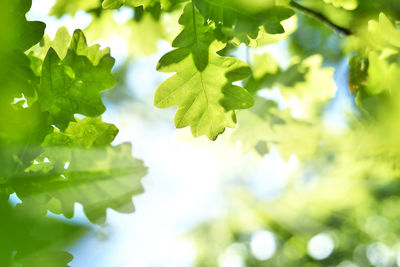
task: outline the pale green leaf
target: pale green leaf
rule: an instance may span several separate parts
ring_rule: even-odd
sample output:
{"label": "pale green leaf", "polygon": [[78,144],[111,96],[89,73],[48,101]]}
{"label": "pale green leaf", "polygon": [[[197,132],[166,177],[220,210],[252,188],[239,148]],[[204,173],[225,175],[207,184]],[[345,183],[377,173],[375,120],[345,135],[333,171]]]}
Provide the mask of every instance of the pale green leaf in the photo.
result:
{"label": "pale green leaf", "polygon": [[[85,118],[71,123],[64,133],[55,130],[52,134],[48,135],[43,144],[44,152],[36,159],[38,163],[26,169],[26,174],[19,182],[14,184],[17,193],[24,203],[39,203],[54,213],[63,214],[69,218],[74,215],[74,202],[81,203],[88,218],[95,222],[104,222],[107,208],[111,208],[120,212],[133,212],[132,196],[144,192],[140,182],[146,171],[143,162],[132,157],[130,144],[125,143],[118,146],[110,146],[118,131],[114,125],[102,122],[100,118]],[[48,163],[43,159],[48,158]]]}
{"label": "pale green leaf", "polygon": [[125,0],[104,0],[102,4],[102,7],[105,9],[117,9],[121,7],[125,2]]}
{"label": "pale green leaf", "polygon": [[246,90],[238,86],[233,86],[232,82],[246,78],[250,73],[248,65],[241,61],[233,58],[221,57],[215,53],[225,46],[213,40],[213,36],[208,27],[204,25],[202,17],[192,5],[188,4],[185,9],[184,13],[180,19],[180,23],[184,25],[184,29],[178,37],[174,40],[173,44],[177,49],[163,56],[158,64],[158,70],[164,72],[176,72],[176,74],[160,85],[155,94],[154,103],[156,107],[163,108],[178,106],[178,110],[175,117],[175,126],[179,128],[190,126],[194,136],[207,135],[212,141],[228,127],[234,127],[236,121],[234,109],[249,108],[253,103],[252,97]]}

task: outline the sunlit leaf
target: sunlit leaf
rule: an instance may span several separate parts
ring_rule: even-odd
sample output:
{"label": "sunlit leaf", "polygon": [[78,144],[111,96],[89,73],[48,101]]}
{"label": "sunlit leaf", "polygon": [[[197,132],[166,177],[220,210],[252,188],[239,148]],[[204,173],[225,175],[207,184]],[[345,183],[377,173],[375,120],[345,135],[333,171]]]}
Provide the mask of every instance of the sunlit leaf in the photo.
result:
{"label": "sunlit leaf", "polygon": [[245,63],[233,58],[227,58],[219,56],[215,53],[225,47],[217,42],[213,42],[213,36],[208,27],[203,25],[203,19],[196,9],[190,4],[185,7],[184,13],[180,19],[180,23],[184,25],[184,29],[179,36],[175,39],[173,44],[177,49],[163,56],[160,60],[158,70],[164,72],[176,72],[176,74],[160,85],[155,94],[154,105],[160,108],[165,108],[173,106],[179,106],[175,118],[175,126],[179,128],[190,126],[194,136],[206,135],[213,140],[228,127],[234,127],[236,120],[234,110],[248,108],[253,104],[253,100],[246,90],[238,86],[232,85],[232,82],[243,79],[249,75],[249,69]]}

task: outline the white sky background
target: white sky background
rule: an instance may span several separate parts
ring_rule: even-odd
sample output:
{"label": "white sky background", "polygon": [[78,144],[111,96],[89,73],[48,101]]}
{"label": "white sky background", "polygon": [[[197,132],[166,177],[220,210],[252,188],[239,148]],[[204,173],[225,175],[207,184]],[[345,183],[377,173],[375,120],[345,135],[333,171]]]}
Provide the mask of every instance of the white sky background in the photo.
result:
{"label": "white sky background", "polygon": [[[94,230],[79,243],[70,250],[74,257],[71,267],[120,267],[150,267],[161,266],[182,267],[191,266],[195,255],[195,247],[182,235],[199,222],[224,213],[224,205],[223,192],[228,189],[229,185],[242,178],[252,182],[248,184],[258,196],[270,196],[283,188],[286,178],[296,165],[294,161],[289,164],[285,163],[274,153],[262,159],[254,155],[245,155],[226,141],[229,133],[225,133],[217,142],[212,142],[203,137],[194,140],[189,129],[177,130],[173,127],[173,109],[159,110],[152,106],[152,96],[158,84],[164,76],[156,73],[155,66],[160,56],[170,48],[164,44],[159,54],[137,62],[132,69],[130,84],[135,90],[135,96],[140,97],[140,103],[135,102],[118,109],[109,106],[104,116],[105,121],[116,124],[120,130],[116,143],[128,141],[132,143],[134,156],[143,159],[150,171],[143,181],[146,193],[133,199],[137,210],[134,214],[125,215],[112,211],[108,212],[108,223],[106,227],[94,226]],[[44,21],[47,25],[46,32],[52,37],[60,26],[65,26],[71,33],[77,28],[85,28],[90,22],[90,15],[80,12],[73,18],[65,16],[59,20],[46,16],[55,0],[33,0],[33,6],[27,19]],[[103,44],[111,45],[111,52],[119,65],[124,57],[125,44],[117,41],[104,40]],[[77,218],[85,221],[81,207],[77,205]],[[142,109],[148,109],[147,115],[143,115]]]}

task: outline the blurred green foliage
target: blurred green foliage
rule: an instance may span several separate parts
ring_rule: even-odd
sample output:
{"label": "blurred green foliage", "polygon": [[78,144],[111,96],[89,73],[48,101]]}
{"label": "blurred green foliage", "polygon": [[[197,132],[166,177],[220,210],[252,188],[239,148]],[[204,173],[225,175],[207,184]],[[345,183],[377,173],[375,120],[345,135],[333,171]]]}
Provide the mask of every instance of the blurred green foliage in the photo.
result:
{"label": "blurred green foliage", "polygon": [[[112,145],[119,130],[112,124],[103,122],[100,116],[106,111],[100,94],[120,82],[120,91],[113,101],[118,102],[127,92],[121,89],[131,61],[148,57],[156,53],[161,41],[169,42],[173,49],[159,60],[157,71],[175,73],[156,89],[154,105],[161,108],[179,106],[174,120],[177,128],[190,126],[194,137],[205,135],[213,141],[227,128],[235,128],[230,136],[233,144],[240,144],[244,153],[254,153],[261,157],[275,150],[283,160],[296,159],[299,165],[276,198],[270,199],[255,194],[245,178],[226,192],[227,209],[225,213],[194,228],[190,235],[197,247],[196,266],[331,266],[346,267],[363,266],[399,266],[399,168],[399,112],[400,95],[397,91],[400,80],[400,5],[398,0],[365,1],[359,0],[256,0],[252,1],[180,0],[126,0],[56,1],[50,12],[54,17],[73,16],[80,11],[91,15],[90,25],[85,29],[77,29],[71,37],[65,28],[60,28],[53,40],[44,33],[45,23],[28,21],[24,18],[31,5],[31,0],[2,1],[0,13],[0,166],[0,230],[0,266],[67,266],[73,257],[64,250],[87,228],[51,218],[49,212],[73,218],[75,202],[82,204],[86,216],[93,223],[105,223],[107,208],[123,212],[134,212],[132,196],[144,192],[140,182],[147,170],[142,161],[132,157],[130,144]],[[128,53],[116,70],[109,49],[87,44],[86,38],[91,42],[115,39]],[[342,61],[349,61],[347,73],[334,80],[334,68]],[[341,101],[340,95],[353,104],[345,110],[333,105]],[[244,45],[246,54],[243,61],[233,57]],[[22,202],[12,206],[9,199],[14,193]],[[124,21],[116,18],[120,11],[130,11]]]}
{"label": "blurred green foliage", "polygon": [[[198,248],[196,266],[366,266],[399,266],[399,230],[397,222],[399,215],[398,179],[399,175],[398,161],[400,154],[398,143],[399,126],[397,122],[400,100],[398,96],[400,47],[399,38],[400,30],[383,12],[365,24],[351,30],[355,32],[336,48],[336,61],[350,52],[354,55],[349,60],[349,79],[348,94],[355,94],[356,110],[345,110],[344,117],[347,127],[338,131],[329,127],[324,116],[328,103],[334,96],[336,86],[327,84],[333,81],[333,72],[327,69],[325,78],[321,73],[311,76],[318,68],[300,68],[297,62],[283,71],[270,54],[264,54],[253,58],[253,76],[247,81],[249,90],[256,93],[261,89],[277,87],[284,98],[291,94],[300,102],[291,102],[288,109],[281,109],[277,102],[257,97],[255,106],[238,114],[239,125],[232,135],[235,144],[239,141],[244,151],[253,151],[263,155],[276,148],[283,159],[295,156],[300,161],[297,171],[293,173],[280,194],[274,200],[254,193],[248,179],[243,177],[241,185],[231,187],[226,194],[227,209],[225,213],[196,227],[190,234]],[[330,61],[332,56],[321,51],[324,47],[316,46],[315,50],[300,43],[294,43],[308,55],[318,51]],[[313,83],[304,86],[305,94],[301,93],[299,83]],[[303,104],[308,112],[298,112],[297,108]],[[387,6],[384,0],[380,9],[373,11],[377,14]],[[374,12],[370,10],[364,14],[368,18]],[[291,51],[301,56],[298,48]],[[296,35],[290,42],[296,42]],[[284,83],[291,84],[286,89]],[[353,12],[361,12],[358,8]]]}

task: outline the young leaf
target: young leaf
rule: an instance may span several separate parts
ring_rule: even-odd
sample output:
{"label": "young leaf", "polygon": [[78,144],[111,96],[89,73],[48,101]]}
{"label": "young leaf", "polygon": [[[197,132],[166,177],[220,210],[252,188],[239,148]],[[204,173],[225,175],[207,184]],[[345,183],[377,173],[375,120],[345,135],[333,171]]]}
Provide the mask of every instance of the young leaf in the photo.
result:
{"label": "young leaf", "polygon": [[218,56],[216,52],[222,49],[224,45],[216,41],[209,27],[205,26],[203,19],[197,10],[192,4],[188,4],[185,8],[179,22],[185,27],[172,44],[176,49],[168,53],[161,58],[157,68],[160,72],[176,72],[176,74],[160,85],[155,94],[154,103],[155,107],[164,108],[178,106],[178,110],[175,117],[175,124],[177,128],[190,126],[194,137],[205,135],[213,141],[228,127],[234,127],[236,122],[235,109],[248,108],[254,104],[252,98],[245,88],[232,85],[232,82],[244,79],[251,73],[246,63],[236,59]]}
{"label": "young leaf", "polygon": [[51,40],[49,36],[45,35],[40,43],[39,49],[40,53],[36,55],[42,59],[46,56],[48,51],[50,47],[54,49],[59,57],[62,59],[64,59],[68,51],[71,38],[68,31],[66,27],[60,27],[57,31],[54,40]]}
{"label": "young leaf", "polygon": [[295,14],[294,11],[285,7],[276,5],[274,0],[258,1],[228,0],[193,0],[196,6],[204,17],[211,20],[224,27],[232,28],[234,36],[239,36],[242,40],[244,35],[252,39],[257,38],[261,25],[267,33],[274,34],[279,34],[284,33],[284,29],[280,22],[289,18]]}
{"label": "young leaf", "polygon": [[296,120],[292,117],[289,110],[285,110],[279,109],[276,102],[264,99],[260,97],[256,97],[256,104],[251,108],[242,112],[237,116],[241,119],[238,127],[233,131],[232,138],[234,142],[240,142],[244,152],[248,152],[254,150],[258,152],[258,154],[262,155],[269,151],[270,148],[276,146],[282,157],[289,160],[290,155],[295,154],[298,158],[303,159],[311,158],[315,156],[319,148],[323,126],[317,121]]}
{"label": "young leaf", "polygon": [[105,110],[105,108],[100,97],[100,92],[114,86],[116,81],[111,72],[115,60],[109,55],[109,50],[99,50],[99,46],[88,47],[82,32],[78,30],[74,34],[68,51],[66,56],[62,61],[53,48],[50,48],[44,61],[42,69],[42,74],[40,86],[38,93],[42,109],[49,112],[53,119],[53,123],[61,129],[65,129],[70,121],[74,121],[74,114],[77,113],[93,117],[101,115]]}
{"label": "young leaf", "polygon": [[[104,222],[107,208],[111,208],[120,212],[133,212],[132,196],[142,193],[143,189],[140,182],[147,170],[143,162],[132,157],[130,144],[125,143],[118,146],[109,146],[119,131],[114,125],[102,122],[100,118],[86,118],[71,123],[64,133],[56,131],[47,136],[43,144],[44,152],[36,159],[39,164],[34,164],[25,170],[26,176],[15,182],[13,186],[24,203],[39,203],[54,213],[63,214],[69,218],[74,215],[74,202],[81,203],[89,220],[100,223]],[[48,162],[44,161],[44,157],[48,159]]]}
{"label": "young leaf", "polygon": [[0,203],[0,213],[3,219],[0,222],[0,255],[1,267],[13,267],[17,266],[30,267],[41,267],[45,266],[58,267],[66,267],[73,258],[71,254],[59,250],[70,246],[75,240],[87,232],[88,228],[84,226],[67,222],[50,217],[38,217],[32,216],[31,210],[19,204],[15,207],[9,204],[7,200]]}

